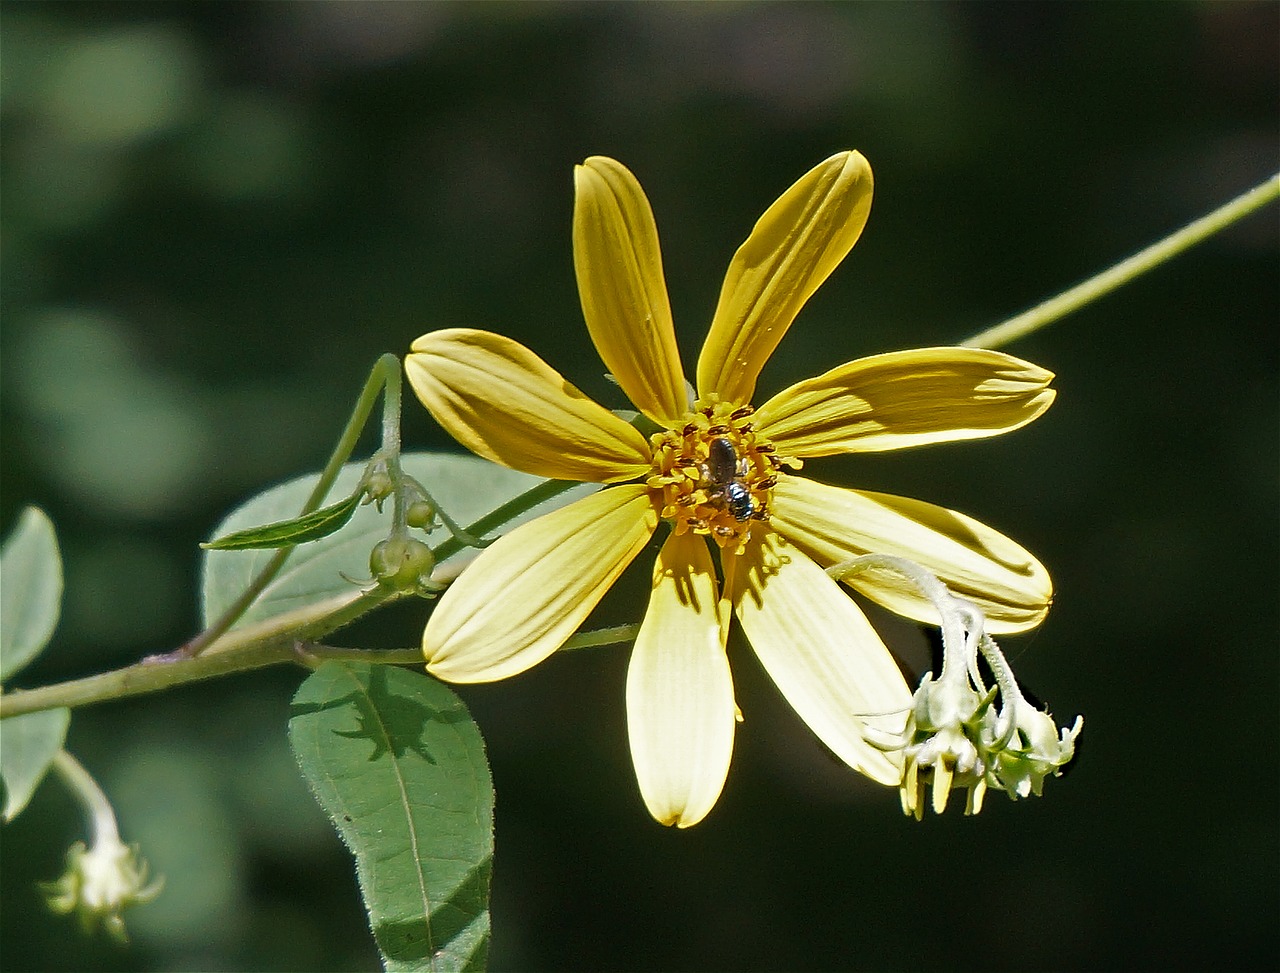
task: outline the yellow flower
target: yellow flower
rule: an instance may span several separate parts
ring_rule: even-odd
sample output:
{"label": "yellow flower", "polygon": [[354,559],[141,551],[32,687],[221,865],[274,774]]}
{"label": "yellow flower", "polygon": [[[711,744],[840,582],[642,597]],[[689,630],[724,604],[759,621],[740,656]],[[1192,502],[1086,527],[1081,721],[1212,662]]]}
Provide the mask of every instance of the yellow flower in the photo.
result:
{"label": "yellow flower", "polygon": [[[858,607],[822,568],[872,551],[918,562],[986,613],[992,633],[1023,631],[1040,623],[1051,600],[1051,579],[1037,560],[1017,544],[966,516],[912,499],[831,487],[794,474],[805,458],[982,437],[1017,429],[1040,415],[1053,400],[1049,372],[1000,352],[937,347],[878,355],[845,364],[751,406],[758,374],[805,302],[849,251],[864,227],[873,193],[870,166],[860,153],[842,151],[807,173],[767,210],[732,260],[697,368],[696,400],[680,363],[651,208],[635,176],[613,159],[593,156],[575,170],[574,259],[584,316],[594,346],[631,403],[659,430],[649,436],[587,397],[523,345],[493,333],[462,328],[432,332],[415,341],[405,364],[408,380],[425,406],[458,441],[482,457],[540,476],[613,485],[513,530],[483,552],[439,600],[422,640],[429,672],[451,682],[489,681],[515,675],[545,659],[565,642],[664,521],[669,528],[656,560],[649,604],[631,656],[626,692],[630,742],[640,789],[650,813],[663,824],[694,825],[713,808],[727,775],[738,713],[725,648],[731,613],[782,694],[823,742],[851,767],[888,786],[899,784],[902,760],[867,743],[867,729],[900,733],[912,698],[897,665]],[[851,587],[897,613],[936,624],[933,604],[893,573],[869,571],[851,578]]]}

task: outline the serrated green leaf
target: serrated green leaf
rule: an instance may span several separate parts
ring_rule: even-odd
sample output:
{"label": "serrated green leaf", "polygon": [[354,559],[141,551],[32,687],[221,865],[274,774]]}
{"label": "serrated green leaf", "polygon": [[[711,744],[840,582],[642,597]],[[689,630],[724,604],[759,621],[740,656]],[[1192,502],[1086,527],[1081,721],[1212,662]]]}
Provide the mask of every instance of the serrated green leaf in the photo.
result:
{"label": "serrated green leaf", "polygon": [[[369,552],[389,531],[389,518],[370,505],[358,507],[348,524],[338,532],[294,550],[280,573],[242,617],[236,627],[263,621],[291,611],[303,611],[323,603],[334,609],[359,595],[357,587],[342,577],[369,577]],[[440,505],[460,524],[468,524],[544,481],[466,454],[412,453],[401,456],[404,471],[424,484]],[[273,551],[206,551],[202,583],[204,624],[209,624],[222,614],[261,569]],[[319,477],[312,474],[269,489],[232,511],[214,533],[218,536],[292,516],[300,508]],[[509,523],[503,530],[575,500],[598,488],[594,483],[575,487]],[[353,492],[366,464],[350,463],[340,473],[330,493],[344,496]],[[434,547],[448,538],[448,532],[440,527],[428,538]],[[465,550],[439,562],[445,564],[470,556]]]}
{"label": "serrated green leaf", "polygon": [[206,550],[219,550],[272,549],[314,541],[334,533],[348,522],[360,503],[362,493],[358,491],[344,499],[302,516],[228,534],[201,545]]}
{"label": "serrated green leaf", "polygon": [[62,748],[70,718],[70,710],[64,708],[30,713],[6,719],[0,732],[0,774],[5,790],[3,818],[5,822],[11,821],[25,808],[36,788],[46,773],[53,758]]}
{"label": "serrated green leaf", "polygon": [[63,588],[62,565],[53,524],[44,512],[34,507],[27,507],[22,513],[15,528],[0,550],[0,682],[7,681],[33,659],[47,645],[57,625]]}
{"label": "serrated green leaf", "polygon": [[481,737],[461,701],[444,685],[422,673],[385,666],[331,662],[323,665],[304,681],[292,702],[288,736],[304,776],[356,859],[358,879],[373,931],[387,970],[463,971],[485,969],[489,937],[488,902],[492,852],[492,786]]}

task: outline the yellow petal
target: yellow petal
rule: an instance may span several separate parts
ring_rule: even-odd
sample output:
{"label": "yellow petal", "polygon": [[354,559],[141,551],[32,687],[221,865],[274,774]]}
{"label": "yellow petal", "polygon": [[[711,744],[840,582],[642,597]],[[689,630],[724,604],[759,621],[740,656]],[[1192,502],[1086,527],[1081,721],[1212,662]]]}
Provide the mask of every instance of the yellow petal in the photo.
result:
{"label": "yellow petal", "polygon": [[834,753],[855,769],[882,784],[897,786],[901,770],[898,760],[869,744],[864,735],[868,725],[884,733],[900,733],[913,697],[891,655],[854,601],[816,564],[773,531],[758,530],[742,554],[724,558],[725,583],[744,631],[762,664],[795,711]]}
{"label": "yellow petal", "polygon": [[577,629],[615,580],[646,544],[657,524],[657,515],[643,485],[624,485],[605,489],[516,528],[485,550],[446,591],[429,619],[422,639],[428,672],[450,682],[488,682],[518,674],[548,657]]}
{"label": "yellow petal", "polygon": [[524,346],[506,337],[474,329],[446,329],[425,334],[414,342],[404,364],[408,381],[423,404],[451,435],[475,454],[521,471],[548,478],[611,483],[634,478],[648,471],[650,454],[647,442],[635,428],[590,399]]}
{"label": "yellow petal", "polygon": [[765,402],[752,417],[756,429],[774,443],[783,454],[802,457],[896,449],[925,444],[986,437],[1014,430],[1032,421],[1047,409],[1057,393],[1048,388],[1052,373],[1007,354],[988,350],[961,348],[928,348],[876,355],[845,364],[817,377],[794,385]]}
{"label": "yellow petal", "polygon": [[618,162],[607,157],[591,157],[575,169],[575,204],[573,228],[574,262],[584,317],[593,342],[611,374],[638,409],[659,424],[671,425],[689,409],[688,398],[663,274],[657,230],[649,203],[634,175]]}
{"label": "yellow petal", "polygon": [[[953,593],[974,603],[987,614],[987,630],[993,634],[1020,632],[1036,626],[1045,617],[1052,599],[1052,584],[1047,571],[1037,559],[1009,538],[965,515],[917,500],[827,486],[802,477],[786,476],[773,489],[770,524],[824,567],[871,552],[910,559],[934,573]],[[872,570],[851,577],[846,583],[876,602],[897,613],[932,625],[940,621],[932,604],[907,581],[895,572]]]}
{"label": "yellow petal", "polygon": [[726,400],[744,404],[751,400],[760,371],[806,301],[851,249],[865,226],[871,203],[872,176],[869,164],[859,152],[842,152],[821,163],[795,183],[764,213],[730,264],[711,326],[698,363],[697,384],[700,397],[716,392]]}
{"label": "yellow petal", "polygon": [[700,822],[716,803],[726,779],[732,752],[736,711],[732,681],[724,644],[727,614],[719,604],[715,571],[705,538],[691,533],[669,536],[655,565],[651,598],[629,664],[626,693],[628,726],[631,749],[641,793],[651,816],[664,825],[690,826]]}

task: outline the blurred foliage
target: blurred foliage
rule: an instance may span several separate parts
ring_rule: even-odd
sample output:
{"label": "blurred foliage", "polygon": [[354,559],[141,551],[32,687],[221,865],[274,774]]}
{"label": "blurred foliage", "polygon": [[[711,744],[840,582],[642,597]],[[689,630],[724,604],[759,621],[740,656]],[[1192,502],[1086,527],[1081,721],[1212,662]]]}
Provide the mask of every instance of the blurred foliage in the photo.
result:
{"label": "blurred foliage", "polygon": [[[195,631],[197,547],[228,507],[271,482],[319,468],[372,362],[436,326],[481,325],[525,341],[589,393],[618,405],[581,326],[570,257],[571,165],[593,152],[614,155],[636,171],[655,207],[682,348],[692,363],[729,257],[764,207],[807,168],[840,148],[862,149],[877,172],[876,201],[864,239],[804,311],[760,385],[766,392],[860,354],[957,340],[1111,263],[1276,171],[1280,5],[1260,4],[833,4],[9,3],[0,6],[1,527],[31,501],[51,512],[65,551],[67,607],[51,648],[19,681],[67,679],[173,647]],[[902,820],[896,799],[831,762],[736,645],[742,724],[728,789],[712,817],[688,833],[653,826],[634,790],[622,711],[625,650],[574,653],[506,684],[463,688],[488,743],[498,797],[492,962],[495,969],[1269,968],[1274,962],[1276,827],[1278,294],[1274,208],[1011,351],[1058,371],[1059,403],[1034,427],[994,441],[824,463],[819,477],[945,503],[1001,527],[1037,552],[1055,574],[1059,601],[1037,635],[1007,644],[1019,674],[1062,714],[1084,712],[1090,729],[1079,764],[1039,802],[992,803],[978,819]],[[162,898],[130,915],[131,947],[83,940],[39,905],[33,880],[54,878],[79,825],[64,795],[47,784],[3,837],[0,961],[6,969],[368,969],[377,965],[349,858],[297,774],[284,737],[288,702],[302,675],[281,670],[76,713],[68,742],[117,802],[124,833],[168,880]],[[366,645],[413,645],[424,608],[408,604],[349,636]],[[643,578],[602,605],[601,623],[635,620]],[[448,445],[421,410],[407,408],[409,448]],[[915,667],[928,665],[918,632],[892,626]]]}

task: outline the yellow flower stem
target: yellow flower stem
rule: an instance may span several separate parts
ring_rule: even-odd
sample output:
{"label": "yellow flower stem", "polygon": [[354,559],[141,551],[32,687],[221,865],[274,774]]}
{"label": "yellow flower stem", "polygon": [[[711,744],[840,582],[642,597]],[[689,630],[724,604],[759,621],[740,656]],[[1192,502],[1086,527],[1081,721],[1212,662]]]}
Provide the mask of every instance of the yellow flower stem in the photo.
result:
{"label": "yellow flower stem", "polygon": [[1145,249],[1082,283],[1004,322],[960,342],[963,347],[996,349],[1029,335],[1107,294],[1211,236],[1280,197],[1280,172],[1263,183]]}

